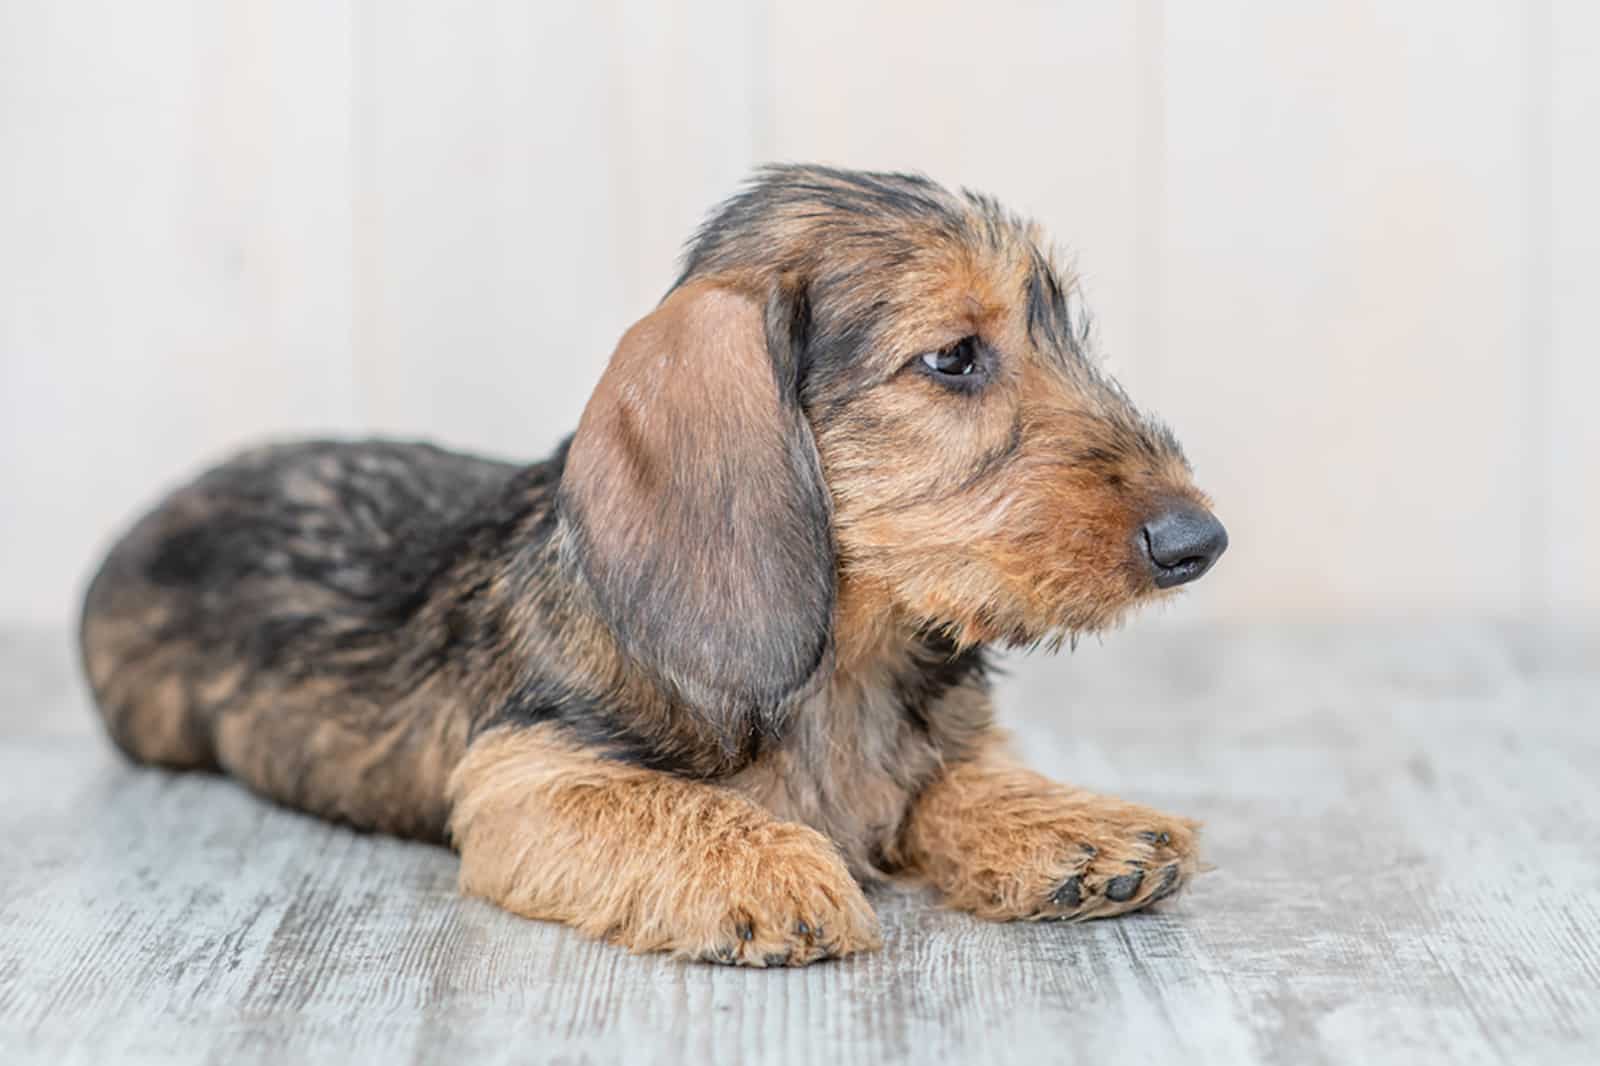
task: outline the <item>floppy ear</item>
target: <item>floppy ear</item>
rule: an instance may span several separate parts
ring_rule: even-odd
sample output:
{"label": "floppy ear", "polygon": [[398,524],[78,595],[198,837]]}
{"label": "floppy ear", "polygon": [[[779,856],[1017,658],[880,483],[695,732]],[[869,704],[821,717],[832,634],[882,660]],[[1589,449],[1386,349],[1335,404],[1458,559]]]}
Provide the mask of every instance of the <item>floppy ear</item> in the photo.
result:
{"label": "floppy ear", "polygon": [[607,623],[628,655],[727,730],[776,727],[778,704],[804,686],[828,654],[836,591],[830,505],[812,435],[798,401],[799,356],[808,317],[803,290],[780,285],[764,306],[750,295],[706,280],[684,283],[622,338],[587,407],[568,453],[560,491],[562,512],[575,534],[577,560]]}

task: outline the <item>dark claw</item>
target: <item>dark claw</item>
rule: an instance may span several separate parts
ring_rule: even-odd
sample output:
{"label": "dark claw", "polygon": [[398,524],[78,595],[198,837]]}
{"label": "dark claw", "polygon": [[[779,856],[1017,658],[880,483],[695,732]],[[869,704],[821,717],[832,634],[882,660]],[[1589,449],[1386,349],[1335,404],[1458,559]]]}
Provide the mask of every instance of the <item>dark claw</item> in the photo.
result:
{"label": "dark claw", "polygon": [[1171,840],[1170,834],[1164,831],[1158,832],[1152,831],[1139,834],[1141,838],[1150,843],[1158,845],[1166,845],[1170,844]]}
{"label": "dark claw", "polygon": [[754,933],[752,924],[748,922],[742,922],[737,927],[737,934],[743,941],[749,941],[753,939]]}
{"label": "dark claw", "polygon": [[1164,868],[1162,874],[1162,880],[1160,884],[1151,896],[1149,902],[1154,903],[1175,893],[1179,886],[1180,874],[1178,865],[1174,864]]}
{"label": "dark claw", "polygon": [[1140,888],[1144,875],[1141,870],[1112,879],[1106,886],[1106,897],[1113,902],[1125,902],[1134,897]]}
{"label": "dark claw", "polygon": [[809,936],[812,931],[810,927],[804,919],[798,921],[795,930],[796,934],[802,936]]}
{"label": "dark claw", "polygon": [[1082,875],[1075,875],[1062,883],[1054,892],[1051,897],[1051,901],[1056,905],[1068,908],[1075,908],[1082,902]]}
{"label": "dark claw", "polygon": [[1080,845],[1081,850],[1088,859],[1094,859],[1098,854],[1098,850],[1094,845],[1087,844]]}

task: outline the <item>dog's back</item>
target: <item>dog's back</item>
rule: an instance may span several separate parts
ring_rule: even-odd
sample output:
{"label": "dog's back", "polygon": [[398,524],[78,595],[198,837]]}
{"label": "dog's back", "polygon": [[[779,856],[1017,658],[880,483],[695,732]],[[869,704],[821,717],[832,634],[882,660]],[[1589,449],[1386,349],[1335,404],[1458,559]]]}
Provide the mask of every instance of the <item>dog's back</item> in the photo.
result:
{"label": "dog's back", "polygon": [[[179,767],[217,766],[216,721],[264,694],[260,689],[321,673],[345,677],[364,664],[377,690],[393,662],[363,660],[393,653],[393,644],[378,639],[405,625],[474,519],[515,474],[518,467],[411,443],[319,441],[259,447],[225,462],[169,495],[116,544],[90,585],[82,615],[81,640],[86,673],[111,735],[126,752],[138,760]],[[352,712],[330,692],[329,718]]]}

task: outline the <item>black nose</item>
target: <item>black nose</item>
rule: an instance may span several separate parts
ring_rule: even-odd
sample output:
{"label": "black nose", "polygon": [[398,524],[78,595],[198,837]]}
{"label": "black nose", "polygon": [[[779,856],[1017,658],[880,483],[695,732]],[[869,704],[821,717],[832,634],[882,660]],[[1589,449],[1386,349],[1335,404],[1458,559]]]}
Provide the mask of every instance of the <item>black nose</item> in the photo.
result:
{"label": "black nose", "polygon": [[1207,511],[1191,504],[1183,503],[1169,508],[1147,522],[1141,529],[1144,550],[1151,567],[1155,585],[1161,588],[1170,588],[1195,580],[1206,572],[1227,547],[1229,537],[1221,523]]}

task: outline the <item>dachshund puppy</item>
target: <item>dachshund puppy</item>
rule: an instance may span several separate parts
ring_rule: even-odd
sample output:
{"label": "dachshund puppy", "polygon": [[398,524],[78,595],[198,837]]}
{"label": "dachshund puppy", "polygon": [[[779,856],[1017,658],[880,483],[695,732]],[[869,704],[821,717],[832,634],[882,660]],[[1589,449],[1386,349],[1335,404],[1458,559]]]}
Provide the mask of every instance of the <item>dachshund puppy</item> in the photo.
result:
{"label": "dachshund puppy", "polygon": [[521,915],[564,922],[629,948],[752,966],[797,965],[876,947],[880,933],[862,887],[889,876],[920,877],[954,906],[993,920],[1105,917],[1141,908],[1176,892],[1196,870],[1196,823],[1054,782],[1023,768],[996,729],[986,676],[986,649],[1054,643],[1113,625],[1129,608],[1203,574],[1227,543],[1174,440],[1090,362],[1072,279],[1052,264],[1036,231],[981,195],[951,193],[922,177],[788,166],[765,169],[701,228],[671,293],[621,339],[573,435],[543,462],[520,466],[408,443],[300,443],[252,449],[177,490],[117,543],[88,590],[81,626],[83,663],[111,737],[131,758],[168,767],[223,769],[269,799],[358,827],[451,843],[461,853],[460,887]]}

